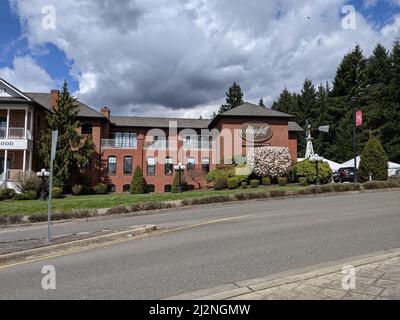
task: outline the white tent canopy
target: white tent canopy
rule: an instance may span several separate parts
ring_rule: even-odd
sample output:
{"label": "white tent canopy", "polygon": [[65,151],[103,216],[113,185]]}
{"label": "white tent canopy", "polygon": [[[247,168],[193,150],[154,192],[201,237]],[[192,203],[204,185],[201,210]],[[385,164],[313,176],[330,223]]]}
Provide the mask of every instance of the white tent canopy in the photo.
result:
{"label": "white tent canopy", "polygon": [[[400,168],[400,164],[395,163],[391,162],[388,162],[388,175],[391,176],[395,174],[397,169],[398,171]],[[345,167],[354,167],[354,159],[351,159],[341,164],[340,167],[344,168]],[[360,162],[360,156],[357,156],[357,168],[359,168]]]}

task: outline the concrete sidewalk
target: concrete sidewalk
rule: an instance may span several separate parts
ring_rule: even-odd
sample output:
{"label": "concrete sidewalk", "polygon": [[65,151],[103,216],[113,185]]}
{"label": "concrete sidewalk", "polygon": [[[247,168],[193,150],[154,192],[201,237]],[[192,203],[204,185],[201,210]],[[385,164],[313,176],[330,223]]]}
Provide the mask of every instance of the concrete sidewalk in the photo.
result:
{"label": "concrete sidewalk", "polygon": [[224,286],[194,292],[168,298],[176,300],[182,299],[187,300],[221,300],[225,299],[234,300],[359,300],[400,300],[400,249],[393,249],[371,255],[358,257],[352,260],[342,260],[327,264],[315,266],[271,276],[232,283]]}

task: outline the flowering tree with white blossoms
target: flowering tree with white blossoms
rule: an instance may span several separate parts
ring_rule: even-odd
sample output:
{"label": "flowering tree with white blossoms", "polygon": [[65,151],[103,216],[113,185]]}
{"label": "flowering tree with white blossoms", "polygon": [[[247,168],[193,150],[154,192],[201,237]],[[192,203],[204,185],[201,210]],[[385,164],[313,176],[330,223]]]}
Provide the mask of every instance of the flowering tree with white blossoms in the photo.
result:
{"label": "flowering tree with white blossoms", "polygon": [[277,147],[267,146],[265,147],[256,147],[253,152],[249,152],[247,156],[247,163],[250,167],[253,173],[259,176],[263,177],[267,176],[276,177],[283,176],[288,174],[291,167],[292,163],[288,147]]}

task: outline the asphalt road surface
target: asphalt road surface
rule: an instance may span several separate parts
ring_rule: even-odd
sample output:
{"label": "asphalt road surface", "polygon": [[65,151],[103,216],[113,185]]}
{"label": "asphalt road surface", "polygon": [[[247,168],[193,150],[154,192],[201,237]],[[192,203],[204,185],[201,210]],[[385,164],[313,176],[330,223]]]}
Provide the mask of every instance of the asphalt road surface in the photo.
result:
{"label": "asphalt road surface", "polygon": [[[396,247],[400,247],[400,191],[365,193],[364,194],[268,200],[206,206],[168,212],[162,214],[88,222],[73,222],[55,225],[54,234],[60,234],[151,223],[164,228],[183,228],[171,232],[72,254],[0,268],[0,299],[157,299],[246,279],[264,276],[293,269]],[[0,241],[46,235],[45,226],[0,230]],[[41,284],[43,275],[40,271],[44,265],[54,265],[56,272],[56,290],[43,290]]]}

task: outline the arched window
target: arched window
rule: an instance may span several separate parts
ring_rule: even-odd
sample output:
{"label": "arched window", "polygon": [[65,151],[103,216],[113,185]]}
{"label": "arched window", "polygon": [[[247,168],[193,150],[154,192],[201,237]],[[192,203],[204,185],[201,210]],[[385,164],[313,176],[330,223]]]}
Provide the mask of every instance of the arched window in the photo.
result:
{"label": "arched window", "polygon": [[115,156],[109,156],[108,159],[108,172],[109,176],[114,176],[116,175],[117,163],[117,157]]}
{"label": "arched window", "polygon": [[154,192],[155,192],[155,186],[153,184],[149,184],[148,186],[147,184],[147,192],[151,193]]}
{"label": "arched window", "polygon": [[125,193],[129,193],[130,191],[130,186],[131,185],[127,184],[123,186],[123,192]]}
{"label": "arched window", "polygon": [[115,193],[116,191],[116,186],[114,184],[110,184],[109,186],[108,184],[108,191],[111,193]]}
{"label": "arched window", "polygon": [[168,184],[169,185],[165,185],[164,188],[164,192],[171,192],[172,190],[172,185]]}
{"label": "arched window", "polygon": [[132,173],[132,165],[133,165],[132,161],[132,157],[130,156],[125,156],[124,159],[124,174],[127,175],[131,175]]}

